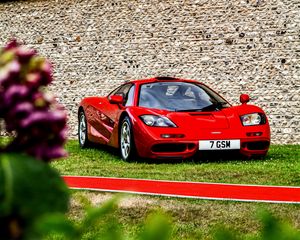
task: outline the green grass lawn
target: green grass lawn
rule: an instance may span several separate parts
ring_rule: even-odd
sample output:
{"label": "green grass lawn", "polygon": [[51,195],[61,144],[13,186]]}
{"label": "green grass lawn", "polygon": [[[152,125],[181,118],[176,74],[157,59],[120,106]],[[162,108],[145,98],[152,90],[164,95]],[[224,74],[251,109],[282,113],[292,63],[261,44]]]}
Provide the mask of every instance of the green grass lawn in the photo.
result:
{"label": "green grass lawn", "polygon": [[[70,157],[51,163],[55,168],[59,170],[61,174],[116,177],[193,181],[219,182],[234,183],[280,185],[300,186],[300,145],[272,145],[267,158],[259,160],[231,159],[222,160],[218,159],[206,160],[191,160],[184,162],[157,162],[153,161],[131,162],[124,162],[117,153],[111,149],[99,147],[87,149],[80,149],[76,140],[70,140],[66,146]],[[161,209],[170,215],[174,224],[172,239],[199,239],[201,235],[203,239],[211,239],[215,228],[220,225],[224,225],[241,233],[245,236],[256,236],[260,228],[256,213],[265,208],[280,219],[285,219],[300,230],[300,205],[294,204],[277,204],[222,201],[208,201],[193,199],[180,199],[164,197],[156,197],[136,195],[129,195],[123,199],[116,214],[121,226],[129,236],[133,236],[141,229],[141,224],[152,209]],[[80,191],[74,191],[70,214],[71,218],[75,221],[82,215],[82,207],[79,203],[82,195],[88,198],[95,206],[115,194]],[[101,227],[94,226],[93,232],[101,231]],[[88,232],[85,239],[91,239]]]}
{"label": "green grass lawn", "polygon": [[300,145],[272,145],[266,158],[257,160],[237,159],[232,160],[228,159],[222,160],[214,159],[202,161],[200,160],[195,161],[191,160],[183,162],[173,162],[171,161],[162,163],[157,161],[124,162],[116,151],[106,148],[98,147],[86,149],[80,149],[76,140],[70,140],[66,146],[69,153],[69,157],[65,159],[54,162],[53,166],[59,170],[62,174],[69,175],[103,176],[108,177],[120,177],[169,180],[214,182],[233,183],[256,184],[300,186]]}

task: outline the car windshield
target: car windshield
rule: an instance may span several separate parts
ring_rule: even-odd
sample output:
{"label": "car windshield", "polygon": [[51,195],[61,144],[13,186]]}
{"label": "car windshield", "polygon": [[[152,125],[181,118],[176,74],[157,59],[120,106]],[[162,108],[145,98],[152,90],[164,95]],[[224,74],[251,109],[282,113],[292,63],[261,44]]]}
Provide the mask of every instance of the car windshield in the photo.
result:
{"label": "car windshield", "polygon": [[140,87],[139,101],[138,105],[142,107],[159,109],[171,111],[215,111],[229,106],[229,104],[222,98],[211,90],[205,86],[201,84],[185,82],[157,82],[144,84]]}

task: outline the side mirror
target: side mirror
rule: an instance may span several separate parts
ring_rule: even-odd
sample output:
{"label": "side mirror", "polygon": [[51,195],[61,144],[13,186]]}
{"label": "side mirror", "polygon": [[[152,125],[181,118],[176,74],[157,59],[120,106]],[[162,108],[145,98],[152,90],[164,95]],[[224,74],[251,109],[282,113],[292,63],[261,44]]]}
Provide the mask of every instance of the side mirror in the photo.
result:
{"label": "side mirror", "polygon": [[123,96],[119,95],[113,95],[109,97],[109,102],[112,104],[123,104],[124,100]]}
{"label": "side mirror", "polygon": [[240,97],[240,102],[243,104],[245,104],[249,102],[250,98],[248,94],[241,94]]}

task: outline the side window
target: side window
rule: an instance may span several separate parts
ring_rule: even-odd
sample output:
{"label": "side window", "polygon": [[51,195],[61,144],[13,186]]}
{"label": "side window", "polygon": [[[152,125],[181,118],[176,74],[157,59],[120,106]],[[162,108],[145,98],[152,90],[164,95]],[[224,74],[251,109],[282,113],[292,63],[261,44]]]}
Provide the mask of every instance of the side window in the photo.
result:
{"label": "side window", "polygon": [[131,84],[125,84],[127,85],[123,85],[116,93],[118,95],[123,95],[123,96],[125,99],[127,95],[131,86],[133,85]]}
{"label": "side window", "polygon": [[127,101],[125,102],[125,106],[133,106],[134,100],[134,93],[135,87],[136,86],[132,85],[129,90],[127,98]]}
{"label": "side window", "polygon": [[114,91],[109,95],[119,95],[123,96],[124,100],[123,106],[131,106],[133,103],[133,99],[134,85],[130,83],[131,84],[126,84],[122,86]]}
{"label": "side window", "polygon": [[119,87],[117,88],[111,92],[108,96],[109,97],[116,94],[120,89],[122,87]]}

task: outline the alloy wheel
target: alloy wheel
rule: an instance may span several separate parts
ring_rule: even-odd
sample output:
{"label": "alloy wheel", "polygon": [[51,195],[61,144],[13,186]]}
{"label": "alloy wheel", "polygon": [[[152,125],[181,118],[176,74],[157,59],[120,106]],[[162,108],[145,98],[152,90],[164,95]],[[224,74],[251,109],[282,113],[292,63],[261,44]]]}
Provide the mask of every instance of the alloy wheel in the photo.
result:
{"label": "alloy wheel", "polygon": [[84,113],[81,113],[80,117],[79,126],[79,139],[81,146],[84,146],[86,142],[86,130],[87,132],[86,126],[86,122]]}
{"label": "alloy wheel", "polygon": [[121,132],[120,141],[121,139],[121,150],[122,156],[124,159],[128,159],[130,154],[131,148],[131,142],[130,127],[127,121],[124,121],[122,125]]}

